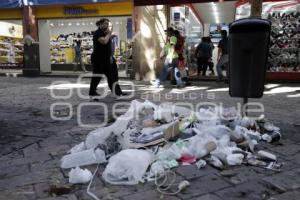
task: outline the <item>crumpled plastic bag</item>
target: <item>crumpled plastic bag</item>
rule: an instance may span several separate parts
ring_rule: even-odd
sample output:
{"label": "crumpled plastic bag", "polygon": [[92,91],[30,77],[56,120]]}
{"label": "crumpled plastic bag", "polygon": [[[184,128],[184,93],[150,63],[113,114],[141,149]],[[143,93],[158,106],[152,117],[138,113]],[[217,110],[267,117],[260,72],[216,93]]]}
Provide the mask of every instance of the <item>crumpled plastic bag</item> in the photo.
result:
{"label": "crumpled plastic bag", "polygon": [[226,157],[227,163],[227,164],[232,166],[237,165],[241,165],[243,161],[244,157],[244,155],[242,154],[231,154]]}
{"label": "crumpled plastic bag", "polygon": [[153,154],[144,150],[128,149],[120,152],[109,159],[109,162],[104,171],[102,175],[103,179],[107,182],[114,185],[134,185],[140,183],[138,182],[143,182],[143,177],[147,169],[152,162],[154,157]]}
{"label": "crumpled plastic bag", "polygon": [[162,161],[169,160],[177,160],[182,157],[181,156],[185,154],[189,154],[189,151],[187,147],[188,143],[187,141],[184,141],[180,139],[178,140],[168,148],[166,149],[161,150],[156,156],[157,158],[157,160],[164,160]]}
{"label": "crumpled plastic bag", "polygon": [[69,173],[69,183],[76,184],[81,183],[85,183],[89,182],[92,178],[93,175],[92,174],[88,169],[84,169],[84,170],[78,167],[71,169],[71,171]]}
{"label": "crumpled plastic bag", "polygon": [[144,104],[134,100],[133,102],[132,100],[130,107],[127,112],[119,117],[118,118],[111,126],[98,128],[90,133],[89,134],[86,139],[85,144],[87,149],[95,148],[96,147],[100,144],[104,144],[106,140],[110,136],[112,132],[116,135],[118,136],[122,134],[127,128],[129,122],[136,116],[137,116],[137,113],[141,112],[144,107]]}
{"label": "crumpled plastic bag", "polygon": [[[188,150],[189,154],[194,156],[198,159],[199,158],[201,158],[207,155],[212,151],[216,149],[216,140],[212,136],[203,134],[199,134],[188,139],[189,143],[188,144]],[[196,132],[198,130],[194,128],[193,130]]]}
{"label": "crumpled plastic bag", "polygon": [[81,144],[76,145],[70,149],[68,153],[72,153],[71,154],[80,152],[86,150],[85,143],[83,142],[79,143]]}

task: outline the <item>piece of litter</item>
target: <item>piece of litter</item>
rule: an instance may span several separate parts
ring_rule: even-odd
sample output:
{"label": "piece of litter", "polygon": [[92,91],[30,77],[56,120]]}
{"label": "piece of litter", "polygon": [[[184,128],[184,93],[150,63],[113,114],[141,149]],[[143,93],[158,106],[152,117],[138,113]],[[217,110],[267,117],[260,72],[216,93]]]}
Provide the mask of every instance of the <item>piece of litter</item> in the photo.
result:
{"label": "piece of litter", "polygon": [[70,168],[88,165],[107,162],[106,160],[104,151],[99,149],[93,150],[95,149],[91,149],[80,152],[66,155],[61,159],[61,168],[67,169],[65,168]]}
{"label": "piece of litter", "polygon": [[257,152],[259,154],[257,155],[264,159],[269,159],[275,161],[277,160],[277,157],[275,155],[265,151],[262,150]]}
{"label": "piece of litter", "polygon": [[215,156],[211,156],[209,159],[209,163],[213,166],[220,169],[223,169],[224,167],[223,163],[216,157]]}
{"label": "piece of litter", "polygon": [[75,184],[82,183],[86,183],[90,181],[92,177],[92,173],[87,169],[84,169],[84,170],[78,167],[75,168],[70,170],[72,171],[69,172],[69,183]]}
{"label": "piece of litter", "polygon": [[198,169],[200,169],[206,166],[207,164],[208,163],[204,160],[200,159],[197,163],[196,161],[196,165]]}
{"label": "piece of litter", "polygon": [[244,157],[244,155],[242,154],[232,154],[228,155],[226,159],[227,159],[227,164],[232,166],[237,165],[241,165],[243,161]]}
{"label": "piece of litter", "polygon": [[263,134],[262,137],[263,140],[269,143],[272,142],[272,137],[271,136],[267,134]]}

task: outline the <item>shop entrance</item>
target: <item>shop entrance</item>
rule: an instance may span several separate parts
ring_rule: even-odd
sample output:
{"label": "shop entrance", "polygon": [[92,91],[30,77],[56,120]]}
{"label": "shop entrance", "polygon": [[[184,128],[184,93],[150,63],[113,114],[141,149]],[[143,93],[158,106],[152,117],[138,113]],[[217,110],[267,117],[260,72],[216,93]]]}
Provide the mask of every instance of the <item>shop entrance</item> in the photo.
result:
{"label": "shop entrance", "polygon": [[23,32],[22,21],[20,20],[1,20],[0,23],[0,28],[1,26],[0,33],[0,68],[1,72],[9,73],[13,72],[20,73],[23,65]]}
{"label": "shop entrance", "polygon": [[[204,77],[201,73],[199,76],[196,72],[197,65],[194,53],[196,47],[201,41],[202,37],[210,37],[211,40],[215,47],[212,54],[212,63],[214,72],[216,75],[216,65],[218,61],[218,44],[221,38],[220,30],[226,30],[228,33],[228,25],[232,22],[238,19],[250,17],[251,6],[249,1],[239,0],[241,1],[224,1],[220,2],[214,1],[186,0],[167,0],[163,2],[167,16],[167,20],[157,17],[156,21],[166,20],[168,26],[170,26],[181,32],[182,36],[185,37],[185,48],[186,66],[188,73],[188,77],[192,78],[209,79],[216,79],[212,72],[208,69]],[[268,64],[267,80],[278,81],[300,81],[299,37],[299,14],[300,3],[296,0],[280,1],[272,1],[263,1],[261,17],[272,21],[271,42],[269,51]],[[159,73],[162,66],[158,67],[158,65],[150,61],[155,60],[159,60],[159,50],[153,48],[156,53],[156,57],[152,60],[147,57],[143,58],[140,63],[141,67],[140,74],[143,79],[151,80]],[[162,2],[153,0],[146,1],[134,0],[136,10],[145,11],[152,9],[156,9]],[[147,35],[143,36],[142,25],[136,29],[142,33],[141,41],[147,41]],[[139,12],[140,17],[138,20],[143,22],[143,18],[148,17]],[[155,27],[151,23],[147,23],[152,31]],[[223,70],[223,75],[225,75],[226,70]],[[144,63],[148,64],[144,67],[143,65]],[[143,53],[138,56],[142,57]],[[160,43],[161,47],[164,44]]]}
{"label": "shop entrance", "polygon": [[[75,18],[61,19],[39,20],[39,30],[40,52],[41,56],[45,56],[49,59],[44,59],[45,62],[52,63],[47,66],[47,63],[43,63],[44,68],[41,72],[53,72],[80,73],[84,70],[91,71],[91,59],[90,59],[93,49],[93,33],[97,28],[96,23],[101,17],[92,17],[88,18]],[[119,17],[106,17],[113,23],[113,31],[118,35],[113,41],[113,53],[117,61],[120,77],[127,77],[127,60],[131,58],[130,51],[131,36],[131,16],[121,16]],[[77,43],[80,43],[81,49],[81,64],[75,57],[75,47]]]}

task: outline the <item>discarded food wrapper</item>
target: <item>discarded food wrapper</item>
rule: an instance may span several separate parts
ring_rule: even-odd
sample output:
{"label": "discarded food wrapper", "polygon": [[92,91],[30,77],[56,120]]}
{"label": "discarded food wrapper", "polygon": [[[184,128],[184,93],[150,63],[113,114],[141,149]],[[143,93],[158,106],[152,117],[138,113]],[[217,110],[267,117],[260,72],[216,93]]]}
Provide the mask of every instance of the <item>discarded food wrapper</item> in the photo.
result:
{"label": "discarded food wrapper", "polygon": [[219,169],[223,169],[224,167],[223,163],[216,157],[215,156],[211,156],[208,160],[211,165]]}
{"label": "discarded food wrapper", "polygon": [[196,165],[198,169],[200,169],[206,166],[207,164],[208,163],[204,160],[200,159],[197,163],[196,161]]}
{"label": "discarded food wrapper", "polygon": [[75,184],[82,183],[87,183],[91,180],[93,175],[92,174],[88,169],[84,169],[84,170],[78,167],[75,168],[70,170],[72,171],[69,172],[69,183]]}
{"label": "discarded food wrapper", "polygon": [[187,155],[181,155],[183,156],[179,159],[182,163],[182,165],[190,165],[196,162],[196,158],[193,156],[189,155],[185,154]]}
{"label": "discarded food wrapper", "polygon": [[97,150],[91,149],[80,152],[66,155],[61,159],[61,168],[70,168],[88,165],[101,163],[105,163],[107,162],[104,151],[100,149],[95,149]]}

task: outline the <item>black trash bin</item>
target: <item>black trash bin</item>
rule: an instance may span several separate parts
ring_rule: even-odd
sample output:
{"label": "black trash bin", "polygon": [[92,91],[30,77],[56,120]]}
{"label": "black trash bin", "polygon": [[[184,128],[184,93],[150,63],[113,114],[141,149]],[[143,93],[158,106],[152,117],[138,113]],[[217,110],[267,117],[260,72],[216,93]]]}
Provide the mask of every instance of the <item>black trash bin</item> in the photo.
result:
{"label": "black trash bin", "polygon": [[23,76],[28,77],[35,77],[40,76],[40,67],[39,48],[39,44],[32,44],[30,45],[24,44],[24,59],[23,64],[24,62],[23,69]]}
{"label": "black trash bin", "polygon": [[229,80],[230,84],[229,93],[231,97],[256,98],[261,98],[263,95],[267,66],[267,61],[269,46],[271,26],[271,22],[267,20],[252,18],[244,19],[238,20],[230,24],[229,29]]}

